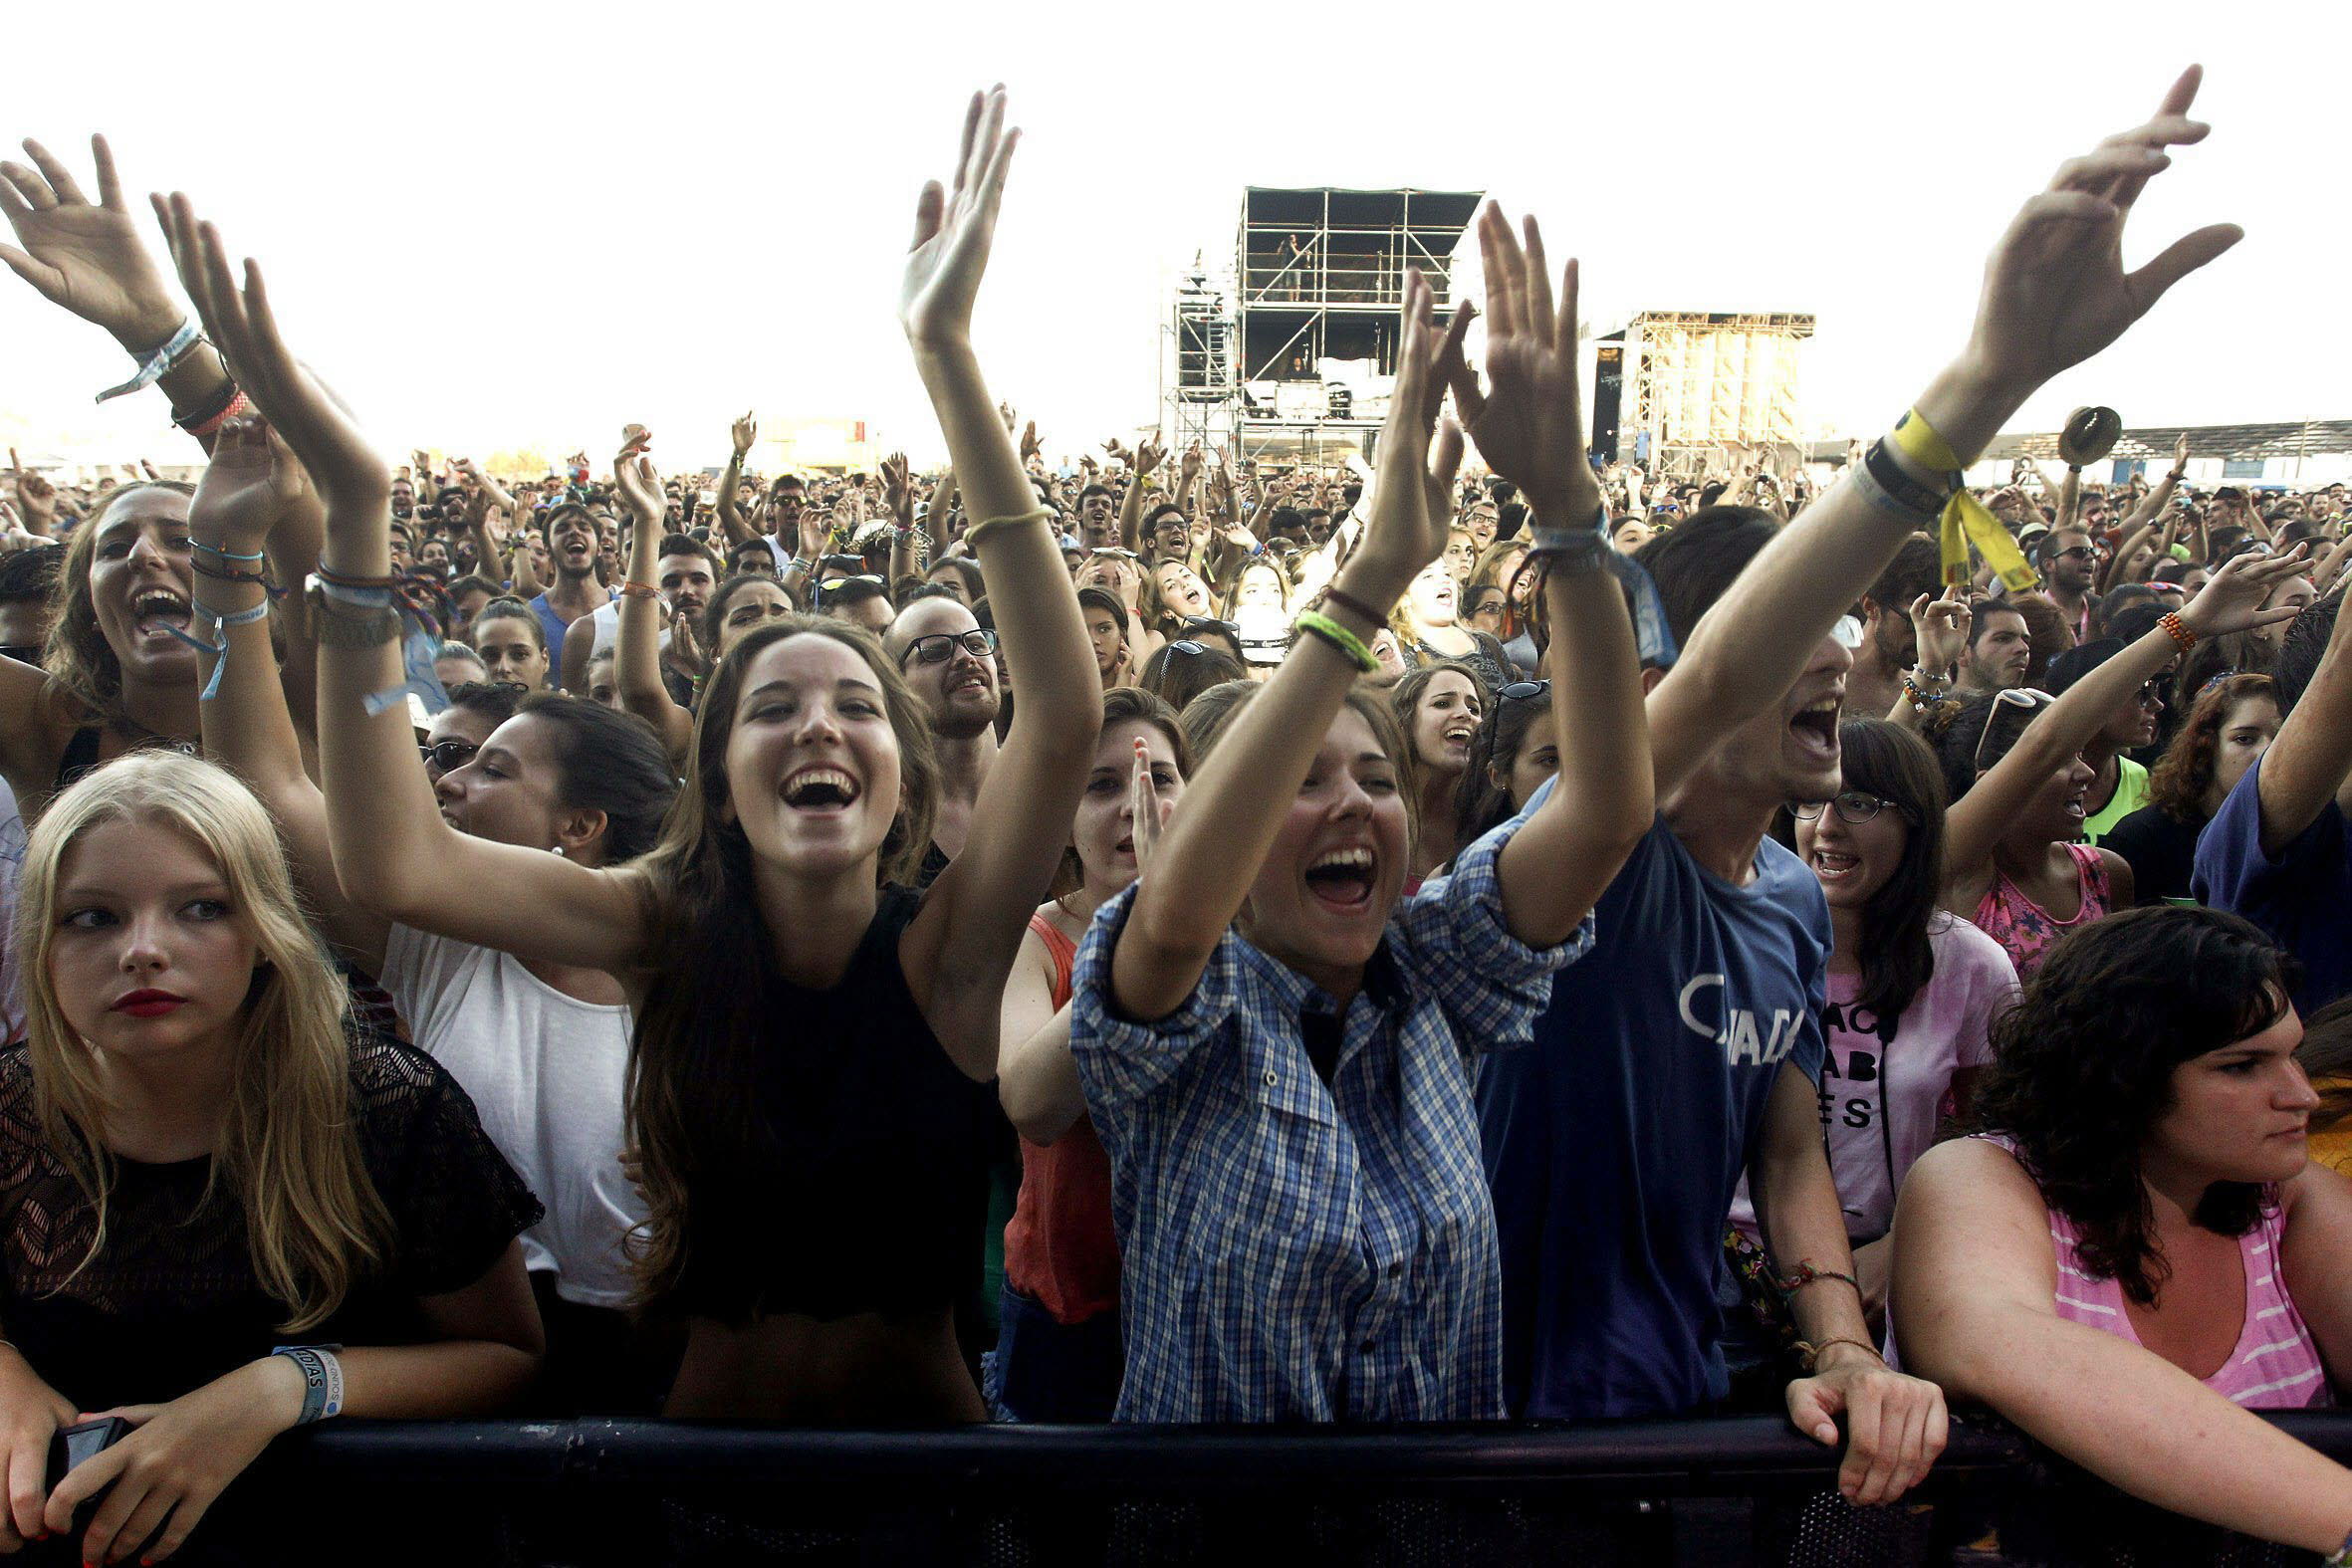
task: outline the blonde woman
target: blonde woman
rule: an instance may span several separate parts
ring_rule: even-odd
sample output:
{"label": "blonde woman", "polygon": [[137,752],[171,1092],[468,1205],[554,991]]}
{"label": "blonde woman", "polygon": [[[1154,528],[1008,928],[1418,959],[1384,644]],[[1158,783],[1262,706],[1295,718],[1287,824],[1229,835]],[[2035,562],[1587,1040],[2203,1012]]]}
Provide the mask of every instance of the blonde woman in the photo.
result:
{"label": "blonde woman", "polygon": [[[221,768],[171,752],[120,758],[57,797],[31,835],[15,925],[29,1016],[27,1046],[0,1053],[0,1416],[7,1501],[0,1550],[72,1528],[77,1508],[104,1491],[82,1541],[85,1563],[175,1551],[222,1490],[284,1430],[330,1413],[382,1418],[487,1414],[520,1394],[539,1368],[542,1338],[516,1237],[540,1207],[485,1137],[466,1096],[428,1056],[349,1026],[345,988],[301,914],[271,819],[255,797]],[[49,1439],[83,1412],[122,1417],[134,1430],[46,1492]]]}

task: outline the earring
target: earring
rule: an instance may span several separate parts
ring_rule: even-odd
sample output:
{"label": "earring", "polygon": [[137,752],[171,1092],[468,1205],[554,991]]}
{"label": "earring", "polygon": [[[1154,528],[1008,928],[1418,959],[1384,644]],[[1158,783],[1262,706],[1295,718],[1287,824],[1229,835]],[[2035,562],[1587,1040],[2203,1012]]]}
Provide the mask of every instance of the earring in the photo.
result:
{"label": "earring", "polygon": [[550,846],[553,853],[562,858],[566,852],[562,845]]}

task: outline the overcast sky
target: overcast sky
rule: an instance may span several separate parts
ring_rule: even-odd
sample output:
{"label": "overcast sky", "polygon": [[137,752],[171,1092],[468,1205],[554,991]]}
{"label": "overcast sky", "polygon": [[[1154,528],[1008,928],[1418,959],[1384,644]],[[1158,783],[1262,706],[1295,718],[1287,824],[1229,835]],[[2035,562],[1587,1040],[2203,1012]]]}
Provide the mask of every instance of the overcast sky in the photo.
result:
{"label": "overcast sky", "polygon": [[[608,453],[628,419],[649,423],[665,467],[721,462],[733,414],[862,417],[920,455],[939,446],[892,312],[919,183],[948,173],[965,94],[1001,76],[1024,132],[976,331],[991,385],[1040,423],[1055,458],[1156,419],[1160,331],[1175,278],[1199,250],[1229,255],[1246,184],[1483,189],[1543,219],[1557,254],[1583,257],[1588,319],[1607,331],[1639,309],[1812,311],[1821,325],[1804,360],[1804,407],[1816,427],[1881,429],[1962,340],[1986,250],[2058,161],[2145,117],[2181,65],[2202,59],[2214,135],[2151,187],[2126,234],[2131,263],[2205,221],[2240,221],[2248,240],[2172,296],[2123,345],[2051,386],[2016,423],[2045,429],[2077,402],[2110,402],[2134,425],[2348,416],[2343,86],[2352,27],[2346,6],[1981,3],[1957,13],[1861,5],[1415,6],[994,6],[418,3],[350,9],[268,0],[211,9],[141,4],[12,7],[0,136],[37,135],[87,169],[89,131],[109,132],[132,193],[183,187],[269,275],[292,343],[356,405],[388,454],[420,443],[460,454],[528,443]],[[90,402],[126,370],[113,344],[0,273],[0,436],[177,457],[157,396]]]}

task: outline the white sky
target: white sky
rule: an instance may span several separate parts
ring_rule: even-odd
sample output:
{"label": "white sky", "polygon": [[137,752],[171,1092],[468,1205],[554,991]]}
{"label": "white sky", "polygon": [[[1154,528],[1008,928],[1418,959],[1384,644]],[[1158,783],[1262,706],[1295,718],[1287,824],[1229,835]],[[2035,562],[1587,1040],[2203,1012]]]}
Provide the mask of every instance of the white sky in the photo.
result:
{"label": "white sky", "polygon": [[[2152,186],[2126,234],[2132,264],[2198,223],[2240,221],[2248,240],[2172,296],[2123,345],[2049,387],[2013,426],[2046,429],[2076,402],[2112,403],[2131,425],[2352,416],[2337,377],[2347,358],[2344,81],[2352,6],[2244,0],[2234,6],[1990,1],[1957,11],[1858,4],[1438,7],[1394,5],[1007,6],[419,3],[346,8],[265,0],[214,6],[12,7],[0,136],[36,135],[87,171],[89,131],[108,131],[131,193],[183,187],[269,275],[292,343],[359,409],[390,459],[419,444],[462,454],[527,443],[608,454],[626,420],[650,424],[665,469],[721,462],[733,414],[862,417],[922,457],[940,447],[892,311],[919,182],[948,172],[965,93],[1002,76],[1024,131],[976,332],[993,387],[1040,423],[1053,459],[1157,418],[1158,329],[1195,250],[1229,254],[1245,184],[1484,189],[1542,218],[1555,255],[1583,257],[1586,317],[1606,331],[1638,309],[1810,310],[1821,322],[1803,366],[1808,421],[1860,433],[1886,424],[1962,340],[1991,241],[2059,160],[2144,117],[2181,64],[2202,59],[2213,136]],[[94,408],[92,393],[127,373],[112,343],[0,273],[0,437],[174,459],[185,450],[153,393]]]}

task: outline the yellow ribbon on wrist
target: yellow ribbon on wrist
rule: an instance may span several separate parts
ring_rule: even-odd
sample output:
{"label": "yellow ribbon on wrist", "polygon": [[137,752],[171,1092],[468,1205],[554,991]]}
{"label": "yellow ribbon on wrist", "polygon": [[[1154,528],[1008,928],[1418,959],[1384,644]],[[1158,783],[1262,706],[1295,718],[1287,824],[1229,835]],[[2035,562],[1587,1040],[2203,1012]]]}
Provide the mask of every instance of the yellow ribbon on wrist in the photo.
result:
{"label": "yellow ribbon on wrist", "polygon": [[1972,544],[2011,593],[2037,588],[2041,580],[2007,530],[1967,488],[1959,456],[1915,407],[1899,419],[1888,437],[1899,450],[1919,466],[1950,477],[1953,489],[1939,523],[1939,550],[1943,581],[1950,586],[1970,581],[1969,548]]}

